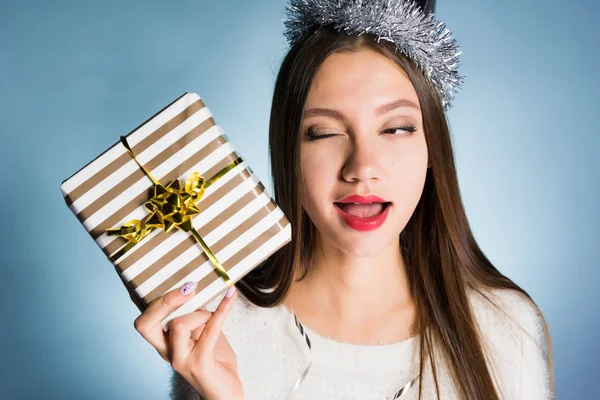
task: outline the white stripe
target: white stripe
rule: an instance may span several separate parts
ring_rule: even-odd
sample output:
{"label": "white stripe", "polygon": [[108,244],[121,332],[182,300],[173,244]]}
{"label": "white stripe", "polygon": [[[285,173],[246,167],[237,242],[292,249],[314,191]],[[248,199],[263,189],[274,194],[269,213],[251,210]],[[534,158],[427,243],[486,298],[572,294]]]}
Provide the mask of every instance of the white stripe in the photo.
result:
{"label": "white stripe", "polygon": [[[138,196],[152,187],[152,182],[145,176],[144,176],[118,196],[106,204],[82,223],[88,232],[92,230],[120,209],[125,206]],[[182,163],[182,160],[186,160],[202,149],[210,141],[220,134],[220,130],[218,126],[214,126],[205,133],[193,141],[168,159],[155,169],[153,173],[156,179],[160,180],[168,173]],[[220,146],[212,153],[201,161],[201,170],[207,170],[219,161],[235,150],[229,141]]]}
{"label": "white stripe", "polygon": [[[142,165],[146,164],[159,154],[167,150],[171,145],[212,116],[209,110],[206,107],[198,111],[142,152],[135,155]],[[101,181],[70,205],[71,210],[77,213],[87,207],[104,194],[116,186],[140,168],[132,157],[128,162]],[[126,149],[121,142],[117,145]],[[144,178],[150,182],[149,177]]]}
{"label": "white stripe", "polygon": [[[251,254],[228,271],[230,278],[235,281],[240,279],[244,276],[260,263],[266,256],[272,254],[284,245],[291,240],[291,224],[288,225]],[[175,318],[192,312],[204,306],[213,298],[228,288],[223,279],[219,278],[197,294],[163,320],[161,322],[162,329],[166,332],[169,330],[169,322]],[[188,281],[200,280],[193,273],[180,282],[182,284]],[[168,291],[170,291],[176,288],[175,286]]]}
{"label": "white stripe", "polygon": [[[138,143],[178,114],[184,110],[201,97],[194,93],[188,93],[161,113],[146,123],[128,137],[128,142],[132,146]],[[62,184],[61,187],[63,194],[68,194],[127,151],[123,147],[118,141],[118,145],[113,147]]]}
{"label": "white stripe", "polygon": [[[270,213],[224,248],[215,255],[222,264],[232,257],[262,234],[280,220],[283,215],[278,207]],[[209,259],[166,291],[168,292],[180,286],[184,283],[190,281],[199,281],[214,270],[214,266]]]}
{"label": "white stripe", "polygon": [[[257,184],[256,179],[252,175],[250,179],[246,179],[235,188],[219,199],[210,207],[204,210],[193,219],[193,227],[197,230],[209,222],[224,210],[254,188]],[[151,250],[124,271],[123,276],[127,282],[136,277],[147,268],[155,263],[162,256],[188,238],[191,234],[183,232],[178,232],[170,237],[158,246]],[[214,243],[220,239],[220,236],[215,240],[212,231],[204,240],[208,243]],[[199,255],[202,252],[199,246],[194,246],[198,249]],[[235,228],[231,226],[228,232]],[[237,223],[238,224],[244,221],[243,220]],[[242,218],[241,214],[238,219]]]}
{"label": "white stripe", "polygon": [[[245,162],[241,162],[218,180],[212,183],[205,191],[203,198],[206,198],[219,188],[242,172],[247,166]],[[142,219],[148,212],[143,204],[129,215],[124,218],[114,226],[120,226],[132,219]],[[148,240],[163,231],[157,229],[145,238],[137,245],[116,261],[118,263],[131,254],[138,250],[144,242]],[[113,236],[108,236],[104,233],[95,240],[101,248],[104,248],[117,238]],[[180,180],[187,179],[187,175],[183,175],[179,177]],[[195,171],[199,171],[198,164],[193,169]],[[202,201],[198,204],[202,207]]]}
{"label": "white stripe", "polygon": [[[188,249],[171,262],[162,268],[135,289],[141,297],[145,297],[196,257],[200,256],[203,252],[199,245],[195,245]],[[261,195],[246,207],[241,210],[203,238],[209,247],[216,243],[240,225],[269,202],[269,197]],[[173,249],[173,245],[165,249],[160,249],[166,252]],[[149,263],[145,261],[144,265],[152,265],[154,262]],[[123,275],[124,277],[129,270],[128,268]],[[225,260],[219,259],[222,264]]]}

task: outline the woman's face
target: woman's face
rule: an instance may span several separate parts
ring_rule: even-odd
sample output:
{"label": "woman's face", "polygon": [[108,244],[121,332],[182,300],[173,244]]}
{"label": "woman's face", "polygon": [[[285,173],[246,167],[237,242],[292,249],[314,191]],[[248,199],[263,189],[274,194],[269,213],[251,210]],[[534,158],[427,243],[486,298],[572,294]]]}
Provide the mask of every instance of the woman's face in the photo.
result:
{"label": "woman's face", "polygon": [[[387,246],[398,246],[398,237],[415,209],[423,190],[428,164],[428,155],[419,102],[415,90],[403,69],[384,56],[372,50],[362,49],[358,52],[333,54],[326,59],[316,74],[307,98],[301,133],[301,168],[305,195],[301,204],[319,231],[319,237],[346,253],[361,257],[380,254]],[[391,203],[386,220],[376,229],[363,231],[350,227],[334,204],[350,194],[376,195]],[[357,209],[351,213],[366,216],[367,208]],[[327,136],[311,140],[309,134]]]}

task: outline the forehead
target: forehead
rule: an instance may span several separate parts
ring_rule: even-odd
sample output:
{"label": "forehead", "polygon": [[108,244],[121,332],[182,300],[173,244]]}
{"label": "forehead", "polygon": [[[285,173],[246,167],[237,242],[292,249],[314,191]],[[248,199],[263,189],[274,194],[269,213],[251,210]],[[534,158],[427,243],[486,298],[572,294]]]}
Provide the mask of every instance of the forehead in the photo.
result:
{"label": "forehead", "polygon": [[335,105],[342,107],[346,104],[371,104],[375,107],[379,100],[383,101],[401,98],[407,99],[419,104],[416,92],[405,71],[393,61],[385,56],[373,50],[363,49],[353,52],[340,52],[330,55],[323,63],[314,77],[307,99],[307,106]]}

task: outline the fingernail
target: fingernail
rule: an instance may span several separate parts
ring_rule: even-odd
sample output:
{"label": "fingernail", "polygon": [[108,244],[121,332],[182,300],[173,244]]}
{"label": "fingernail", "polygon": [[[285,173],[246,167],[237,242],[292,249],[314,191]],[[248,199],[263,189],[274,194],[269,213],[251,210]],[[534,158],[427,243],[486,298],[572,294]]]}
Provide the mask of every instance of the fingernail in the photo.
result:
{"label": "fingernail", "polygon": [[233,294],[235,290],[235,286],[231,286],[233,287],[229,287],[226,293],[225,297],[230,298]]}
{"label": "fingernail", "polygon": [[199,282],[192,281],[190,282],[188,282],[181,286],[180,290],[180,294],[184,296],[186,296],[194,291],[198,283]]}

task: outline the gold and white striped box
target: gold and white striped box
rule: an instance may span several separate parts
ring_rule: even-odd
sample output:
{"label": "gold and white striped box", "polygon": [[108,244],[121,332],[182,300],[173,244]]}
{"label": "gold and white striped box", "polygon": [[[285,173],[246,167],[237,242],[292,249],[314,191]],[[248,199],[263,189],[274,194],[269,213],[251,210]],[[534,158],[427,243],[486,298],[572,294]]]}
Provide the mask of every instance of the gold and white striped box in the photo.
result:
{"label": "gold and white striped box", "polygon": [[[227,272],[232,281],[236,282],[291,240],[291,228],[288,220],[243,158],[240,163],[208,187],[197,205],[201,212],[193,217],[192,224]],[[236,159],[241,158],[200,97],[193,93],[185,93],[126,136],[127,142],[138,160],[163,186],[176,178],[183,182],[193,172],[197,172],[207,180]],[[125,238],[106,235],[107,228],[116,228],[133,219],[143,220],[149,214],[144,204],[153,194],[154,183],[141,169],[121,142],[118,142],[62,183],[61,189],[67,205],[109,259],[128,243]],[[157,298],[189,281],[199,281],[195,296],[161,322],[164,332],[169,330],[169,320],[202,307],[228,288],[225,282],[216,272],[213,265],[191,234],[177,229],[167,232],[161,229],[156,229],[125,253],[112,262],[117,271],[145,306]]]}

